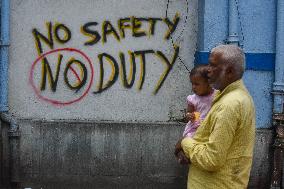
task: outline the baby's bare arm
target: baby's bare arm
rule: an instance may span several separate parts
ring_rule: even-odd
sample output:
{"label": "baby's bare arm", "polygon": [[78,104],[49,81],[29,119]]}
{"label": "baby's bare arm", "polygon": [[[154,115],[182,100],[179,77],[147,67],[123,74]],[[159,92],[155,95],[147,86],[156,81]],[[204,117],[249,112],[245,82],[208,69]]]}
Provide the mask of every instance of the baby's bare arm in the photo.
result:
{"label": "baby's bare arm", "polygon": [[194,113],[195,109],[193,105],[194,104],[188,104],[187,109],[186,116],[185,114],[185,119],[187,122],[190,121],[194,121],[195,117]]}

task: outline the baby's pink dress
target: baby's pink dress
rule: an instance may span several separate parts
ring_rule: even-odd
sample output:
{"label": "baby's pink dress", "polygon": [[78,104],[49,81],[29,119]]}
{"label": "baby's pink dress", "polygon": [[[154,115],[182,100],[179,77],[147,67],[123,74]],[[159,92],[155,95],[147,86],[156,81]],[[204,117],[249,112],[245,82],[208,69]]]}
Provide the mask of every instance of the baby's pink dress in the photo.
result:
{"label": "baby's pink dress", "polygon": [[200,122],[205,118],[211,107],[212,102],[215,94],[216,90],[213,90],[215,91],[206,96],[199,96],[195,94],[187,96],[187,102],[188,104],[192,104],[194,107],[194,112],[198,112],[200,113],[200,117],[199,120],[191,122],[190,120],[186,125],[185,129],[183,133],[183,137],[193,137],[197,129],[200,125]]}

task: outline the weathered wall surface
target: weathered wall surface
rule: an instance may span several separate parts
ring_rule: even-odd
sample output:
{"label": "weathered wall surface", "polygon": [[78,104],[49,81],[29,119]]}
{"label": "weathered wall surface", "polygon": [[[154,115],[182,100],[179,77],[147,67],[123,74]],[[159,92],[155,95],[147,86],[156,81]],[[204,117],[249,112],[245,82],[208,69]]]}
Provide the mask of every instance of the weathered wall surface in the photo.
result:
{"label": "weathered wall surface", "polygon": [[[20,172],[21,187],[34,188],[96,188],[100,189],[127,188],[139,188],[143,189],[148,188],[179,189],[186,188],[186,183],[187,167],[180,166],[176,161],[173,154],[173,148],[177,138],[179,137],[184,127],[176,123],[144,124],[102,122],[98,123],[88,122],[65,122],[67,121],[48,122],[40,120],[19,120],[21,130],[20,157],[21,161]],[[250,189],[267,189],[269,185],[270,169],[270,147],[272,140],[272,132],[265,130],[258,130],[257,134],[254,159],[249,186]],[[9,175],[5,175],[6,180]],[[6,140],[7,136],[2,137]]]}
{"label": "weathered wall surface", "polygon": [[186,68],[191,68],[193,64],[196,45],[197,27],[197,2],[177,0],[173,1],[158,1],[152,0],[140,1],[136,0],[108,1],[102,0],[68,1],[64,0],[56,1],[19,1],[13,0],[11,4],[11,33],[9,93],[9,103],[11,111],[16,117],[26,118],[87,120],[134,121],[167,121],[171,118],[181,117],[186,95],[190,92],[190,88]]}
{"label": "weathered wall surface", "polygon": [[187,70],[193,67],[197,35],[197,1],[193,0],[158,1],[152,0],[141,1],[135,0],[115,0],[55,1],[11,0],[11,37],[9,79],[9,101],[10,111],[18,121],[21,133],[20,142],[21,186],[35,188],[168,188],[185,187],[187,169],[177,165],[173,155],[173,147],[185,125],[167,121],[182,118],[186,97],[190,92]]}
{"label": "weathered wall surface", "polygon": [[22,160],[21,174],[25,187],[38,186],[36,187],[54,185],[74,188],[78,188],[82,184],[89,188],[153,188],[155,185],[158,188],[173,188],[185,186],[185,178],[187,170],[182,168],[176,162],[173,153],[173,147],[180,132],[183,127],[176,127],[175,123],[169,124],[156,124],[110,123],[106,122],[98,123],[59,122],[55,123],[38,121],[24,121],[21,124],[23,139],[21,144]]}

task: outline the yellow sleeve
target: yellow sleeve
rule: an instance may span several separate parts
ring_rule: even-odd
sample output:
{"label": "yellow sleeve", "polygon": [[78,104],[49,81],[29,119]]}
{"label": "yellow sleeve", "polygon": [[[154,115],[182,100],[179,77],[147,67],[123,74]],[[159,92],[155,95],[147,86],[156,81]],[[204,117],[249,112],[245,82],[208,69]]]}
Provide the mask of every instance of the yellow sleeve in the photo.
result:
{"label": "yellow sleeve", "polygon": [[224,165],[227,155],[229,149],[234,138],[236,128],[239,121],[236,112],[230,110],[230,108],[223,107],[222,109],[211,115],[210,123],[212,130],[209,135],[209,141],[201,143],[193,139],[188,137],[182,140],[181,144],[183,149],[186,156],[190,159],[191,163],[200,168],[209,171],[216,171]]}

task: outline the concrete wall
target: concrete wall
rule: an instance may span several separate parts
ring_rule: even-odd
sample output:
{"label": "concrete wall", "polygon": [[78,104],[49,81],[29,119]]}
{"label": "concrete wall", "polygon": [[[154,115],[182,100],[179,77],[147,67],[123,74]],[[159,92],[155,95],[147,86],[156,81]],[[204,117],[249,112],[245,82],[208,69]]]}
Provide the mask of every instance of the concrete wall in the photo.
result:
{"label": "concrete wall", "polygon": [[182,129],[173,123],[167,124],[146,124],[120,123],[100,122],[102,123],[74,122],[56,122],[56,123],[37,121],[23,120],[21,123],[23,138],[21,145],[21,154],[22,170],[21,174],[23,181],[22,186],[36,188],[49,188],[53,185],[57,187],[64,186],[64,188],[82,188],[80,186],[84,186],[83,188],[185,188],[186,167],[183,168],[176,163],[173,153],[173,147]]}
{"label": "concrete wall", "polygon": [[[21,129],[20,152],[20,188],[66,188],[70,189],[74,188],[82,188],[86,189],[91,188],[101,189],[126,188],[185,189],[186,185],[187,167],[179,165],[176,161],[173,154],[173,150],[176,140],[182,133],[183,126],[176,123],[125,123],[102,122],[96,123],[92,122],[64,121],[18,120]],[[271,152],[272,132],[264,129],[258,129],[257,133],[255,153],[249,186],[250,189],[267,189],[269,185]],[[6,165],[4,170],[6,174],[3,175],[6,180],[4,184],[8,185],[7,181],[9,177]],[[3,125],[3,129],[7,130],[7,125]],[[5,142],[8,136],[3,136]]]}
{"label": "concrete wall", "polygon": [[[71,1],[63,0],[55,1],[11,0],[11,37],[9,73],[9,103],[10,111],[18,121],[21,134],[20,141],[20,175],[21,187],[42,188],[185,188],[187,168],[177,164],[173,155],[173,148],[184,127],[184,123],[168,122],[182,118],[185,107],[185,98],[190,92],[188,72],[193,66],[197,37],[197,0],[156,1],[152,0],[141,1],[135,0],[112,1],[100,0]],[[5,179],[9,179],[8,169],[3,169],[6,175]],[[6,149],[10,148],[5,141]],[[7,187],[10,183],[3,182]],[[123,26],[119,28],[119,21]]]}

